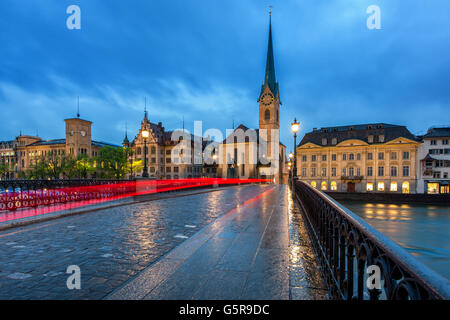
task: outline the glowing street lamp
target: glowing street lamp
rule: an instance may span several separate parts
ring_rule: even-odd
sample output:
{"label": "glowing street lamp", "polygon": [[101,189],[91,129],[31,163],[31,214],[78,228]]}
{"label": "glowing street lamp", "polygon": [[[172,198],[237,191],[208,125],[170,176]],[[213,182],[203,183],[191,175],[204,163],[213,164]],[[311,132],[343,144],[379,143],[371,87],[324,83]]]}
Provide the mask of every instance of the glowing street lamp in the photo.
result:
{"label": "glowing street lamp", "polygon": [[293,157],[294,162],[293,171],[294,171],[293,175],[294,179],[297,179],[297,166],[296,147],[296,142],[297,132],[299,131],[300,127],[300,123],[297,122],[296,118],[295,118],[293,123],[291,123],[291,129],[294,134],[294,153],[292,159]]}
{"label": "glowing street lamp", "polygon": [[148,177],[147,159],[147,147],[146,143],[147,139],[149,136],[149,131],[144,129],[142,132],[142,136],[144,140],[144,165],[142,177]]}

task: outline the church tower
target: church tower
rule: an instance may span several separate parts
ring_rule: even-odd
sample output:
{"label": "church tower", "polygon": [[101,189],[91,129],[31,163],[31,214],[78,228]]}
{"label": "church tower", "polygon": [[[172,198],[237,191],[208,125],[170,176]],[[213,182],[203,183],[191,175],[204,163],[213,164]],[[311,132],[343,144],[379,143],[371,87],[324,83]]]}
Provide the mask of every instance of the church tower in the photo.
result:
{"label": "church tower", "polygon": [[[265,129],[267,133],[268,151],[269,158],[271,155],[270,147],[271,143],[279,144],[279,133],[276,138],[272,136],[272,129],[279,130],[279,111],[281,103],[280,98],[278,82],[276,81],[273,49],[271,23],[271,13],[269,13],[269,33],[267,55],[265,75],[264,82],[261,88],[261,92],[258,100],[259,106],[259,129]],[[277,140],[272,142],[273,138]]]}

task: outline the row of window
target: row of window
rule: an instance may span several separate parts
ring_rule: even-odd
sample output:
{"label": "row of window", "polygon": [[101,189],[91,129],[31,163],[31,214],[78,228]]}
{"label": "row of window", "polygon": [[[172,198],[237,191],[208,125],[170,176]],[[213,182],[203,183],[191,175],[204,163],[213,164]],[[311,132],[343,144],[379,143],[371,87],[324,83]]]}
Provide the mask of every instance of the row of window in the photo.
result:
{"label": "row of window", "polygon": [[[397,182],[391,182],[389,186],[389,191],[393,192],[397,192],[399,187]],[[409,182],[403,182],[402,185],[402,193],[409,193],[410,191],[410,187]],[[379,182],[376,184],[377,190],[378,191],[386,191],[384,182]],[[366,182],[366,191],[374,191],[374,183],[370,182]],[[326,191],[328,190],[328,184],[326,181],[322,181],[320,187],[321,190]],[[333,191],[337,191],[337,183],[336,181],[332,181],[330,185],[330,190]],[[312,181],[310,185],[317,189],[317,185],[316,181]]]}
{"label": "row of window", "polygon": [[[442,145],[449,145],[449,139],[444,139],[442,140],[441,141]],[[432,140],[430,140],[430,145],[437,145],[438,140],[434,139]]]}
{"label": "row of window", "polygon": [[[342,168],[342,176],[361,176],[361,168],[356,168],[350,167],[347,172],[347,168]],[[398,166],[390,166],[390,177],[398,177]],[[410,166],[402,166],[402,176],[409,177],[410,173]],[[378,176],[384,176],[385,174],[384,166],[378,166]],[[367,176],[369,177],[373,176],[373,167],[369,166],[367,169]],[[303,178],[307,176],[307,168],[302,168],[301,174]],[[321,176],[327,176],[327,168],[321,168]],[[334,166],[331,170],[331,176],[336,176],[337,170]],[[317,172],[316,173],[316,168],[311,168],[311,177],[315,177]]]}
{"label": "row of window", "polygon": [[447,149],[429,149],[429,154],[439,155],[442,154],[450,154],[450,149],[446,148]]}
{"label": "row of window", "polygon": [[[165,159],[165,163],[167,164],[171,164],[172,163],[172,159],[168,157],[168,158]],[[173,163],[177,164],[180,163],[180,159],[181,158],[175,157]],[[150,158],[149,160],[152,164],[156,163],[156,158]],[[160,158],[160,163],[164,163],[164,158]],[[141,160],[144,160],[144,157],[140,157]],[[187,162],[188,159],[183,159],[185,160],[187,160],[183,162]]]}
{"label": "row of window", "polygon": [[[196,167],[187,167],[187,172],[190,172],[199,173],[202,171],[202,167],[194,166]],[[179,167],[177,166],[174,167],[166,167],[165,170],[166,173],[170,173],[172,172],[172,168],[174,173],[178,173],[179,171]],[[157,171],[156,168],[156,167],[151,166],[149,170],[150,170],[151,173],[155,173]]]}
{"label": "row of window", "polygon": [[[347,154],[345,153],[341,155],[341,159],[344,161],[348,160],[351,161],[356,159],[357,160],[361,160],[361,154],[359,153],[356,154],[352,153]],[[404,151],[403,153],[402,151],[402,159],[405,160],[409,160],[410,158],[410,154],[408,151]],[[397,152],[389,152],[390,160],[397,160]],[[384,160],[385,158],[385,153],[383,152],[379,152],[378,155],[378,160]],[[373,153],[367,153],[367,160],[373,160]],[[337,161],[337,154],[332,154],[331,156],[331,160],[333,161]],[[317,161],[317,155],[311,155],[311,161],[313,162]],[[320,156],[322,161],[327,161],[327,155],[322,155]],[[302,155],[302,160],[303,162],[307,162],[307,155]]]}
{"label": "row of window", "polygon": [[[369,135],[367,138],[368,143],[374,143],[375,141],[375,136],[373,135]],[[380,135],[378,136],[377,137],[377,142],[382,143],[385,141],[385,137],[384,135]],[[337,145],[338,141],[337,138],[332,138],[331,140],[331,144],[333,145]],[[327,145],[328,143],[328,139],[326,138],[322,138],[322,145]],[[328,131],[323,131],[326,132]]]}

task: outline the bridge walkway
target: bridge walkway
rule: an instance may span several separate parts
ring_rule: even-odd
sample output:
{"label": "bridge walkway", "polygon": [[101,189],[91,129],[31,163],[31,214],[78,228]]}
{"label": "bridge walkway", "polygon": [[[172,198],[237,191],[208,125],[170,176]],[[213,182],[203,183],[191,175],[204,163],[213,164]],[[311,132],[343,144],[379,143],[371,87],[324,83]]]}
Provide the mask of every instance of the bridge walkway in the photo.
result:
{"label": "bridge walkway", "polygon": [[264,299],[326,299],[327,293],[299,210],[293,201],[290,191],[287,186],[273,186],[229,211],[202,229],[108,295],[105,299]]}

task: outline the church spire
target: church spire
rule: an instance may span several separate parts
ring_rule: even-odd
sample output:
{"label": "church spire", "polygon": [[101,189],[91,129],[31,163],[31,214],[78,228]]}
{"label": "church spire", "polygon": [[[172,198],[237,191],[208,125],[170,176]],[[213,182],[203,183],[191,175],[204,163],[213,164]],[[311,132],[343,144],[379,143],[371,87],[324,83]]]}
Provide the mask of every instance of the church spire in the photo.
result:
{"label": "church spire", "polygon": [[275,71],[274,59],[273,48],[272,38],[271,21],[271,10],[269,13],[269,33],[268,44],[267,55],[265,75],[263,87],[263,91],[267,85],[275,96],[277,95],[278,87],[278,83],[276,82]]}
{"label": "church spire", "polygon": [[129,145],[129,140],[127,136],[127,121],[125,124],[125,136],[123,141],[123,145],[124,147],[128,147]]}
{"label": "church spire", "polygon": [[144,118],[143,122],[148,123],[146,122],[150,122],[148,120],[148,116],[147,112],[146,103],[147,100],[145,96],[145,101],[144,114]]}

